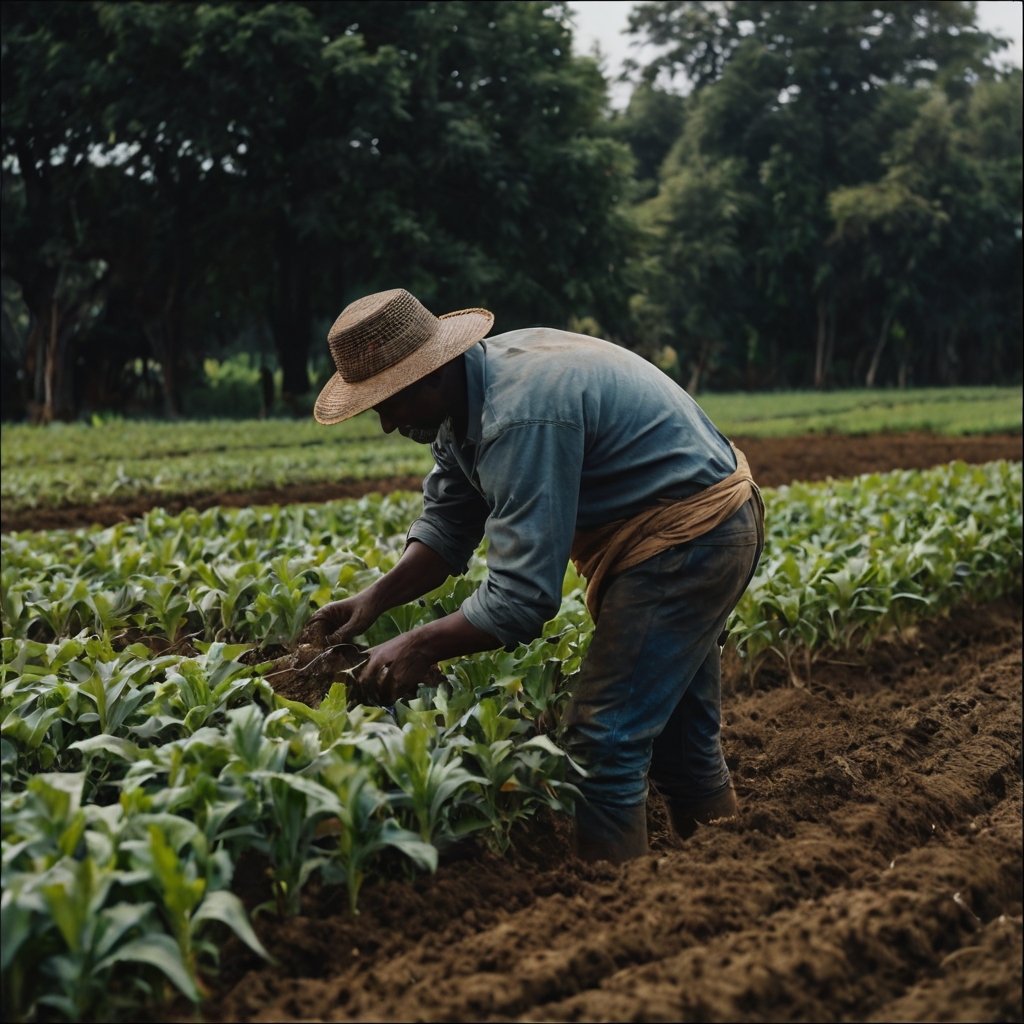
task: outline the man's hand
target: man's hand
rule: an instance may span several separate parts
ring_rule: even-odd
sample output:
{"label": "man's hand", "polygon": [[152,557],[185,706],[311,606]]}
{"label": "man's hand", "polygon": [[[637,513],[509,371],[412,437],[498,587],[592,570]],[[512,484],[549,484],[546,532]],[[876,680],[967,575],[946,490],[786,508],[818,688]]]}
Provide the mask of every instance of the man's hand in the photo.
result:
{"label": "man's hand", "polygon": [[349,642],[366,631],[379,618],[380,612],[369,590],[354,596],[324,605],[311,616],[308,627],[321,628],[325,640],[332,644],[337,644]]}
{"label": "man's hand", "polygon": [[415,631],[398,636],[372,649],[370,655],[359,676],[359,685],[375,692],[380,705],[392,706],[398,699],[413,694],[417,687],[424,679],[433,662],[422,650],[416,641]]}
{"label": "man's hand", "polygon": [[414,692],[419,683],[423,682],[430,667],[441,661],[499,647],[501,642],[470,623],[459,609],[448,616],[420,626],[372,649],[358,680],[360,686],[376,696],[378,702],[386,706]]}
{"label": "man's hand", "polygon": [[323,638],[332,644],[348,642],[366,631],[384,611],[406,603],[438,587],[457,570],[447,564],[443,558],[426,545],[413,540],[408,545],[400,560],[391,570],[361,593],[351,597],[325,605],[311,616],[306,628],[320,632]]}

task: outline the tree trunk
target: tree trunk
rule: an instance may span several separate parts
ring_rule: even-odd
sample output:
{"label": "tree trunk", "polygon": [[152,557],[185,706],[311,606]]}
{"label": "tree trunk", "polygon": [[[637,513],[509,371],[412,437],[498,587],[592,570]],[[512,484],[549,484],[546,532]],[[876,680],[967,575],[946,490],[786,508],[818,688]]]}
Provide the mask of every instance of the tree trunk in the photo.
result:
{"label": "tree trunk", "polygon": [[889,331],[894,313],[891,309],[885,316],[877,344],[874,350],[870,365],[865,380],[865,386],[869,388],[874,387],[879,363],[889,336]]}
{"label": "tree trunk", "polygon": [[945,383],[949,386],[956,386],[959,382],[959,355],[956,345],[958,334],[958,328],[954,326],[949,329],[946,341],[946,361],[947,370]]}
{"label": "tree trunk", "polygon": [[43,422],[74,419],[74,406],[73,371],[71,363],[72,349],[71,341],[79,318],[72,311],[61,312],[56,297],[51,302],[49,333],[44,374],[44,402],[42,416]]}
{"label": "tree trunk", "polygon": [[51,340],[51,321],[54,305],[54,294],[57,281],[57,271],[48,270],[29,283],[21,282],[23,298],[30,312],[31,324],[25,352],[25,369],[29,393],[28,412],[31,423],[43,422],[46,406],[47,372],[47,358]]}
{"label": "tree trunk", "polygon": [[28,411],[30,422],[41,423],[45,404],[45,386],[46,356],[49,334],[49,316],[41,317],[32,309],[32,323],[26,347],[26,360],[25,369],[31,396],[28,403]]}
{"label": "tree trunk", "polygon": [[179,299],[179,274],[176,270],[169,288],[163,312],[163,340],[162,363],[164,374],[164,394],[165,414],[172,419],[177,418],[181,412],[181,382],[179,372],[181,325],[181,311]]}
{"label": "tree trunk", "polygon": [[308,362],[312,325],[312,316],[310,302],[310,263],[308,251],[302,246],[289,225],[282,225],[277,233],[277,268],[269,314],[269,319],[280,366],[283,372],[282,397],[286,403],[294,397],[305,394],[309,389]]}
{"label": "tree trunk", "polygon": [[[181,383],[179,369],[181,361],[182,306],[180,299],[183,289],[180,260],[176,260],[171,267],[161,305],[156,311],[150,306],[150,314],[143,319],[143,330],[148,341],[153,360],[160,364],[164,414],[172,420],[181,416]],[[148,390],[148,364],[144,362],[143,378]]]}
{"label": "tree trunk", "polygon": [[[175,340],[172,336],[165,309],[157,318],[155,323],[145,325],[145,332],[155,361],[159,363],[161,370],[161,386],[163,398],[164,414],[170,419],[177,419],[180,414],[180,404],[178,392],[178,377],[175,364],[176,352]],[[148,360],[144,360],[143,380],[148,392]]]}
{"label": "tree trunk", "polygon": [[698,389],[701,377],[708,364],[711,347],[709,341],[703,341],[701,347],[699,357],[694,363],[692,367],[690,379],[685,390],[692,396],[696,394]]}
{"label": "tree trunk", "polygon": [[72,361],[74,353],[72,341],[76,330],[93,303],[96,289],[92,287],[79,303],[63,308],[59,295],[66,295],[59,272],[40,280],[30,298],[26,295],[33,321],[26,348],[25,369],[30,380],[31,394],[29,413],[32,422],[48,423],[58,419],[71,420],[75,414],[74,370]]}
{"label": "tree trunk", "polygon": [[817,333],[814,376],[814,388],[819,390],[825,387],[827,374],[828,318],[828,304],[824,294],[819,295],[817,307]]}
{"label": "tree trunk", "polygon": [[904,389],[907,387],[910,367],[910,338],[907,334],[903,339],[901,358],[897,379],[897,384],[900,389]]}
{"label": "tree trunk", "polygon": [[827,341],[824,368],[824,386],[828,386],[831,376],[831,367],[834,357],[836,325],[835,306],[834,302],[830,302],[828,309],[828,320]]}
{"label": "tree trunk", "polygon": [[262,365],[260,372],[261,398],[261,406],[259,416],[260,419],[266,419],[271,413],[273,409],[274,399],[274,379],[271,371],[266,365]]}

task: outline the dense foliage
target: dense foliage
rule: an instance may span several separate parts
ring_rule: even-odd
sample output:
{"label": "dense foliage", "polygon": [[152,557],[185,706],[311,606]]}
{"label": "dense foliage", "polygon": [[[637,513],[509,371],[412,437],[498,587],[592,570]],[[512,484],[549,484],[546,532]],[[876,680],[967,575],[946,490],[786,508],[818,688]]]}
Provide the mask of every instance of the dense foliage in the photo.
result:
{"label": "dense foliage", "polygon": [[[405,284],[437,312],[482,304],[496,311],[498,331],[541,322],[609,336],[648,354],[687,385],[718,388],[893,383],[1016,383],[1021,375],[1021,74],[996,72],[989,61],[997,42],[976,28],[973,4],[930,0],[805,2],[663,0],[636,5],[632,30],[657,47],[623,116],[606,109],[606,85],[593,59],[572,56],[572,21],[564,3],[442,0],[327,3],[5,3],[2,8],[3,406],[5,418],[53,419],[113,407],[187,412],[207,355],[247,351],[291,409],[306,408],[311,381],[324,377],[326,327],[347,301],[372,289]],[[685,99],[665,86],[678,73],[694,87]]]}
{"label": "dense foliage", "polygon": [[617,273],[625,227],[615,208],[629,180],[628,150],[596,132],[605,89],[594,60],[573,58],[565,5],[534,2],[348,2],[336,3],[15,3],[3,7],[4,274],[17,284],[32,318],[23,361],[25,397],[57,417],[87,400],[93,408],[125,401],[123,367],[136,358],[153,362],[170,413],[180,410],[183,380],[205,350],[233,343],[259,351],[269,333],[288,396],[308,391],[307,361],[314,336],[320,361],[327,327],[346,302],[373,289],[405,284],[437,312],[487,304],[507,328],[537,321],[563,322],[575,308],[613,309],[624,293]]}
{"label": "dense foliage", "polygon": [[[43,429],[27,425],[5,425],[0,436],[0,493],[6,513],[25,509],[124,502],[146,495],[164,499],[321,483],[426,474],[434,464],[428,449],[396,434],[382,436],[375,414],[369,413],[328,429],[310,420],[167,422],[97,421],[92,425],[55,423]],[[882,431],[925,430],[954,435],[996,431],[1019,432],[1022,424],[1020,388],[952,388],[931,390],[775,393],[752,396],[745,394],[701,394],[700,404],[724,433],[736,437],[784,436],[809,432],[870,433]]]}
{"label": "dense foliage", "polygon": [[[572,808],[571,765],[549,736],[592,635],[580,580],[569,567],[561,611],[532,645],[449,662],[444,682],[389,710],[350,703],[338,682],[316,710],[273,694],[269,663],[252,666],[239,659],[254,644],[291,643],[313,607],[364,587],[396,561],[419,498],[396,495],[318,506],[151,515],[110,529],[2,537],[3,1017],[109,1018],[158,997],[168,983],[197,1001],[218,961],[218,941],[231,930],[258,953],[263,950],[231,885],[236,862],[246,849],[266,856],[273,886],[266,914],[295,914],[305,885],[345,886],[354,912],[365,876],[436,867],[438,850],[474,832],[501,852],[515,823],[541,806]],[[818,651],[863,646],[882,633],[967,601],[989,598],[1019,587],[1021,567],[1021,465],[993,462],[769,491],[767,548],[758,573],[732,619],[732,641],[752,678],[769,657],[802,686]],[[364,638],[373,644],[456,608],[487,571],[481,552],[465,577],[383,617]]]}
{"label": "dense foliage", "polygon": [[[644,152],[650,197],[637,211],[651,235],[651,249],[637,272],[633,308],[650,351],[667,342],[664,362],[693,389],[707,373],[717,386],[761,386],[781,379],[821,388],[833,382],[942,384],[1020,379],[1022,74],[995,75],[986,62],[995,40],[976,28],[973,4],[860,0],[801,2],[661,0],[636,5],[632,29],[661,48],[618,131]],[[652,84],[681,73],[695,85],[686,100],[670,97]]]}

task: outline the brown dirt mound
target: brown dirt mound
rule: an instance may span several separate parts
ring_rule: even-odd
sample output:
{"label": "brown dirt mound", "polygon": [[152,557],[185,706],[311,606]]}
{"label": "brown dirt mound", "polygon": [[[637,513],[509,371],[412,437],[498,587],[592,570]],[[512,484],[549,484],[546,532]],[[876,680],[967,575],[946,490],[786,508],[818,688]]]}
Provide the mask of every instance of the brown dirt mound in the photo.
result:
{"label": "brown dirt mound", "polygon": [[[620,868],[581,864],[570,857],[566,821],[548,817],[522,832],[505,860],[480,852],[409,884],[398,877],[365,888],[359,918],[347,915],[343,890],[310,891],[301,917],[283,923],[261,919],[258,931],[281,965],[265,966],[235,942],[225,947],[221,995],[206,1011],[207,1020],[1021,1020],[1021,612],[1016,600],[922,625],[914,637],[878,644],[859,665],[818,664],[807,688],[745,689],[726,700],[724,741],[743,806],[739,819],[703,828],[685,844],[667,831],[663,805],[655,795],[649,802],[653,854]],[[235,883],[249,903],[260,900],[265,879],[258,865],[239,871]]]}
{"label": "brown dirt mound", "polygon": [[[956,459],[976,464],[999,459],[1022,460],[1022,436],[1018,434],[947,437],[922,433],[861,435],[809,435],[781,438],[733,438],[747,456],[755,479],[763,486],[772,487],[802,481],[848,477],[867,472],[883,472],[895,469],[923,469]],[[0,527],[3,532],[33,529],[68,529],[98,524],[107,526],[135,518],[158,506],[176,513],[189,506],[202,510],[217,505],[230,507],[324,501],[357,497],[373,492],[388,493],[395,490],[419,490],[423,481],[418,477],[395,477],[372,480],[346,481],[232,493],[204,494],[175,498],[157,495],[140,496],[126,502],[52,509],[28,509],[2,513]]]}

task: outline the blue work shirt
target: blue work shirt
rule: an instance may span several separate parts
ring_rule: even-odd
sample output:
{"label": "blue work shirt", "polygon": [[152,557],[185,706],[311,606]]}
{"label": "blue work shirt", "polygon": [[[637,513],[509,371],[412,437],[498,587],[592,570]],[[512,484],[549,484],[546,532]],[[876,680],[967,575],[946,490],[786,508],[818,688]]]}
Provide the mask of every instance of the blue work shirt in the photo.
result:
{"label": "blue work shirt", "polygon": [[690,396],[664,373],[635,353],[601,340],[546,328],[527,328],[483,340],[465,353],[469,425],[461,445],[447,423],[432,446],[435,467],[424,480],[422,514],[411,526],[407,538],[426,544],[462,573],[484,534],[488,538],[488,577],[461,608],[470,623],[508,645],[533,640],[558,610],[574,532],[629,518],[665,497],[685,498],[728,477],[737,467],[731,446]]}

